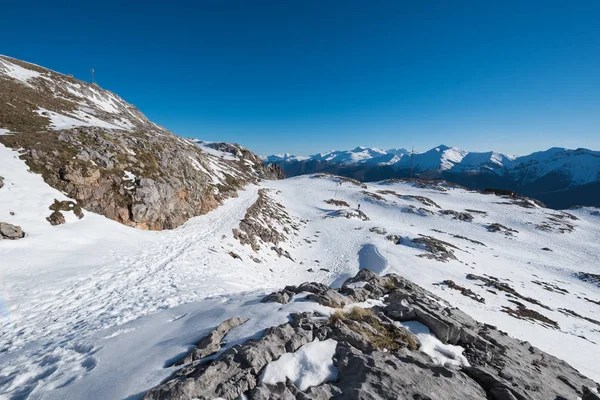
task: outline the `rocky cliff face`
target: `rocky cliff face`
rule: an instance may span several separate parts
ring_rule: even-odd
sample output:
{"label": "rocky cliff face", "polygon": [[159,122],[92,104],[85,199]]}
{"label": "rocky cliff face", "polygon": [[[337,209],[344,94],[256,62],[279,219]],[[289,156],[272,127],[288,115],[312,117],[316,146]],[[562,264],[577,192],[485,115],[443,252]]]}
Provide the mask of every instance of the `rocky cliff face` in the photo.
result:
{"label": "rocky cliff face", "polygon": [[[206,357],[216,353],[228,330],[246,321],[237,319],[224,321],[217,329],[197,343],[197,347],[178,364],[186,363],[170,380],[145,394],[144,399],[260,399],[469,399],[496,400],[597,399],[597,384],[585,377],[566,363],[524,342],[510,337],[493,326],[479,323],[426,290],[397,275],[380,276],[363,269],[353,278],[348,279],[338,291],[317,283],[306,283],[296,287],[291,286],[267,296],[263,301],[286,303],[294,296],[302,296],[323,306],[341,309],[327,316],[313,312],[292,315],[289,323],[267,329],[261,338],[236,345],[216,357]],[[310,343],[332,340],[336,343],[332,360],[336,373],[328,376],[325,382],[316,382],[302,389],[289,378],[276,383],[265,377],[269,363]],[[380,303],[371,309],[360,308],[367,299],[376,299]]]}
{"label": "rocky cliff face", "polygon": [[207,143],[181,138],[148,120],[139,110],[116,95],[99,87],[47,69],[0,55],[0,144],[18,150],[32,171],[41,174],[47,183],[77,200],[80,206],[125,224],[139,228],[157,230],[177,227],[190,218],[215,208],[227,197],[235,196],[238,189],[262,179],[279,179],[282,175],[280,169],[265,167],[259,157],[238,145],[226,143]]}

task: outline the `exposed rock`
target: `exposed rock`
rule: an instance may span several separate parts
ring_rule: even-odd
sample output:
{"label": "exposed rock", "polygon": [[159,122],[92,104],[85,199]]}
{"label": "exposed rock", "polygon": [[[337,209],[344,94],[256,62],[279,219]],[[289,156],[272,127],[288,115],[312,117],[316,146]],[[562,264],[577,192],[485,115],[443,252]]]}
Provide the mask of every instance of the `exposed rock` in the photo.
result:
{"label": "exposed rock", "polygon": [[365,213],[358,209],[344,209],[340,210],[336,210],[328,213],[326,217],[327,218],[343,217],[349,219],[354,218],[359,219],[364,221],[369,220],[369,219]]}
{"label": "exposed rock", "polygon": [[53,226],[64,224],[66,222],[65,219],[64,215],[59,211],[54,211],[51,215],[45,219]]}
{"label": "exposed rock", "polygon": [[[12,149],[22,149],[20,156],[34,173],[41,174],[45,182],[76,200],[80,206],[127,225],[145,229],[161,230],[175,228],[193,216],[203,214],[219,206],[223,200],[236,195],[239,188],[262,179],[277,179],[282,177],[282,170],[276,166],[266,167],[258,156],[238,145],[213,143],[213,151],[206,151],[207,145],[178,137],[150,121],[132,105],[110,92],[99,87],[41,67],[0,56],[0,126],[7,128],[15,134],[0,136],[0,143]],[[28,80],[27,84],[2,73],[3,65],[14,62],[23,68],[37,71],[41,75]],[[62,115],[81,122],[81,126],[57,131],[52,121]],[[220,157],[218,151],[230,156]]]}
{"label": "exposed rock", "polygon": [[350,205],[346,202],[342,200],[329,199],[324,201],[326,202],[324,203],[341,207],[350,207]]}
{"label": "exposed rock", "polygon": [[473,219],[473,215],[469,213],[465,212],[460,212],[452,210],[440,210],[439,213],[443,215],[449,215],[453,217],[453,219],[459,220],[460,221],[471,222]]}
{"label": "exposed rock", "polygon": [[0,187],[1,189],[4,185],[4,181],[2,176],[0,176]]}
{"label": "exposed rock", "polygon": [[59,201],[55,199],[53,204],[48,208],[55,212],[59,212],[64,211],[66,212],[71,211],[81,220],[84,216],[82,208],[80,204],[72,201],[67,200]]}
{"label": "exposed rock", "polygon": [[600,396],[597,392],[593,392],[591,389],[586,386],[585,385],[582,389],[582,395],[581,400],[600,400]]}
{"label": "exposed rock", "polygon": [[291,257],[288,252],[280,248],[278,244],[285,241],[291,232],[299,230],[299,225],[291,219],[284,206],[274,201],[268,194],[268,189],[260,189],[258,193],[258,198],[254,204],[248,208],[243,220],[240,223],[238,229],[233,229],[233,236],[243,244],[248,245],[255,251],[260,250],[262,244],[270,243],[276,246],[269,247],[280,256],[284,256],[291,259]]}
{"label": "exposed rock", "polygon": [[485,299],[482,297],[478,295],[470,289],[461,286],[456,284],[454,281],[450,280],[445,280],[443,283],[450,288],[461,292],[461,294],[474,300],[481,303],[485,303]]}
{"label": "exposed rock", "polygon": [[380,235],[386,235],[387,233],[387,231],[383,228],[375,227],[373,227],[369,229],[370,232],[379,234]]}
{"label": "exposed rock", "polygon": [[487,230],[490,232],[498,232],[502,233],[507,236],[513,236],[513,233],[518,233],[518,231],[514,229],[510,228],[498,223],[493,223],[487,226]]}
{"label": "exposed rock", "polygon": [[23,238],[25,234],[20,226],[16,226],[5,222],[0,222],[0,239],[17,240]]}
{"label": "exposed rock", "polygon": [[385,198],[381,196],[376,193],[371,192],[364,190],[360,192],[368,197],[379,201],[384,201],[385,203],[386,199]]}
{"label": "exposed rock", "polygon": [[[431,293],[397,275],[379,276],[367,270],[361,270],[358,275],[344,282],[341,291],[349,300],[355,300],[352,290],[361,291],[361,297],[380,298],[382,293],[387,294],[384,308],[363,309],[358,307],[346,312],[338,310],[327,319],[311,313],[292,314],[290,322],[267,330],[261,338],[236,345],[208,363],[192,365],[177,379],[170,380],[145,394],[144,399],[236,399],[243,394],[249,399],[437,399],[506,399],[529,400],[593,398],[587,389],[597,385],[564,362],[533,347],[529,343],[516,340],[488,325],[480,324]],[[290,380],[271,386],[260,382],[261,372],[267,364],[287,352],[293,352],[316,338],[320,340],[333,339],[338,342],[333,362],[338,371],[338,380],[311,387],[302,393]],[[418,338],[392,320],[421,322],[444,343],[462,346],[469,365],[453,366],[440,366],[419,349]],[[306,283],[296,287],[285,288],[291,292],[309,291],[313,299],[318,301],[336,291],[318,283]]]}
{"label": "exposed rock", "polygon": [[428,198],[423,196],[411,195],[405,195],[401,198],[405,199],[418,201],[427,206],[432,206],[437,208],[441,208],[439,205],[432,200]]}
{"label": "exposed rock", "polygon": [[457,259],[454,253],[454,249],[459,249],[452,244],[430,236],[420,235],[420,237],[413,239],[412,242],[427,251],[427,253],[419,255],[419,257],[434,259],[438,261],[446,262],[449,260],[455,260]]}
{"label": "exposed rock", "polygon": [[218,327],[211,331],[208,335],[204,337],[195,344],[196,348],[190,352],[187,356],[173,365],[178,365],[187,364],[191,362],[196,361],[213,354],[217,352],[221,349],[221,344],[224,338],[230,330],[248,321],[248,318],[231,318],[221,323]]}
{"label": "exposed rock", "polygon": [[395,244],[400,244],[401,237],[398,235],[387,235],[386,238],[387,240],[391,241]]}
{"label": "exposed rock", "polygon": [[312,293],[307,296],[307,299],[314,301],[324,306],[334,308],[341,308],[351,303],[351,300],[345,297],[338,292],[332,289],[328,289],[327,291],[315,294],[316,293]]}
{"label": "exposed rock", "polygon": [[530,303],[550,310],[551,309],[540,302],[536,299],[522,295],[513,288],[507,283],[501,282],[495,277],[486,277],[480,276],[473,274],[467,274],[466,278],[470,280],[478,280],[484,283],[485,286],[492,287],[500,291],[504,292],[513,297],[521,299]]}
{"label": "exposed rock", "polygon": [[269,302],[276,302],[282,304],[287,304],[295,294],[294,292],[287,290],[283,290],[278,292],[274,292],[268,295],[260,301],[264,303]]}
{"label": "exposed rock", "polygon": [[402,212],[407,213],[415,214],[421,216],[429,216],[434,215],[434,212],[428,209],[421,207],[418,208],[412,205],[408,205],[408,206],[401,209]]}

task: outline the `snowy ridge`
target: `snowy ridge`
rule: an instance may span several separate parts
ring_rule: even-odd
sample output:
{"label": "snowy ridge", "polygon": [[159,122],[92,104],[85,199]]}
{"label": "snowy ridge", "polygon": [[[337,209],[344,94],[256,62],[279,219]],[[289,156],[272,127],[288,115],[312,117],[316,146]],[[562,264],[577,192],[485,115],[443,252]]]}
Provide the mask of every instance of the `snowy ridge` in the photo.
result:
{"label": "snowy ridge", "polygon": [[[412,161],[415,173],[438,172],[460,173],[467,172],[486,172],[510,178],[522,184],[528,183],[545,176],[550,173],[561,173],[575,185],[582,185],[587,183],[600,181],[600,151],[594,151],[586,149],[576,149],[554,148],[524,156],[517,157],[497,152],[470,152],[454,147],[441,145],[422,153],[414,153]],[[293,156],[289,154],[268,156],[263,158],[267,163],[290,164],[305,161],[317,161],[343,165],[365,166],[369,165],[390,166],[396,170],[405,170],[410,168],[411,162],[411,152],[404,149],[390,149],[386,151],[374,148],[359,147],[349,151],[333,151],[317,154],[307,157]]]}

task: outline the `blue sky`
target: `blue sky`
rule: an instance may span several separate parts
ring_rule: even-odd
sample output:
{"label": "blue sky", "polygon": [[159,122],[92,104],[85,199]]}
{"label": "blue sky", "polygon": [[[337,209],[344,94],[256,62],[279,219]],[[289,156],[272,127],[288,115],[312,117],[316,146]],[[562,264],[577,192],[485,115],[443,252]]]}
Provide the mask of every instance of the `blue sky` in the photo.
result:
{"label": "blue sky", "polygon": [[520,155],[553,146],[600,148],[600,1],[333,1],[213,1],[191,2],[97,2],[41,1],[4,3],[0,20],[0,52],[89,80],[89,68],[94,66],[98,83],[134,104],[152,120],[181,135],[216,141],[236,141],[262,154],[281,152],[310,154],[335,148],[342,149],[363,145],[383,148],[412,146],[423,151],[442,143],[475,151],[496,150]]}

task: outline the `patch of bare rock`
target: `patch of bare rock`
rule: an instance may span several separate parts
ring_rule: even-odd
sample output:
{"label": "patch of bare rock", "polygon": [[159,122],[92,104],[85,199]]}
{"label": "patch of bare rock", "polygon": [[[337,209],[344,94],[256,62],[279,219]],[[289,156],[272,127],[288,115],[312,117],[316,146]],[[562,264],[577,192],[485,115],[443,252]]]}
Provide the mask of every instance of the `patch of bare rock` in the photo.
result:
{"label": "patch of bare rock", "polygon": [[[193,360],[176,373],[173,378],[146,393],[144,400],[222,399],[231,400],[244,396],[251,400],[282,399],[358,399],[362,400],[397,399],[432,399],[531,400],[591,398],[598,386],[566,363],[524,342],[512,338],[490,325],[478,323],[463,312],[449,306],[438,297],[398,275],[379,276],[367,270],[361,270],[355,277],[347,280],[338,291],[318,283],[306,283],[296,287],[291,286],[282,291],[289,302],[297,293],[309,292],[315,296],[309,300],[328,305],[335,296],[344,297],[346,302],[359,302],[368,299],[382,299],[383,305],[369,309],[355,308],[345,311],[339,310],[326,317],[314,312],[291,314],[289,322],[266,330],[261,337],[237,344],[212,357],[223,338],[221,326],[201,341],[206,344],[211,357]],[[291,353],[316,339],[323,340],[334,339],[337,343],[332,362],[337,370],[337,379],[306,388],[303,392],[290,380],[276,384],[262,383],[261,376],[266,366],[286,353]],[[468,362],[455,366],[438,364],[420,349],[419,339],[399,323],[415,320],[426,326],[443,343],[462,346]],[[277,301],[272,294],[263,301]],[[231,325],[229,320],[224,322],[227,327]]]}
{"label": "patch of bare rock", "polygon": [[25,233],[20,226],[15,225],[3,222],[0,222],[0,240],[6,239],[7,240],[16,240],[21,239],[25,237]]}

